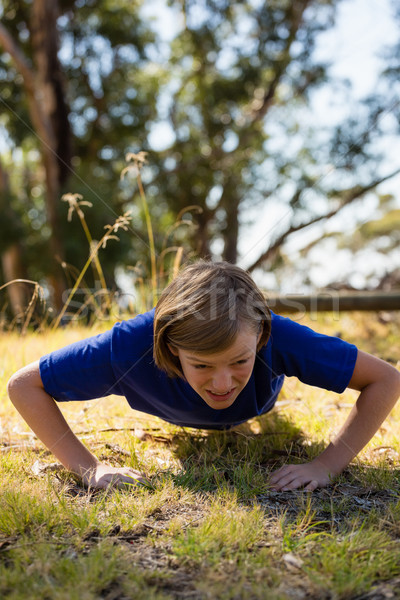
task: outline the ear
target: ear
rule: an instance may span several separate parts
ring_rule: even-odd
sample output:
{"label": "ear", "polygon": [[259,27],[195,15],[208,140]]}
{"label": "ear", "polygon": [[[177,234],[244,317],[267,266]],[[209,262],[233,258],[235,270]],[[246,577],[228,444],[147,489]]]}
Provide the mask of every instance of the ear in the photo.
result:
{"label": "ear", "polygon": [[178,357],[179,355],[178,351],[176,347],[168,343],[167,345],[169,350],[174,356]]}

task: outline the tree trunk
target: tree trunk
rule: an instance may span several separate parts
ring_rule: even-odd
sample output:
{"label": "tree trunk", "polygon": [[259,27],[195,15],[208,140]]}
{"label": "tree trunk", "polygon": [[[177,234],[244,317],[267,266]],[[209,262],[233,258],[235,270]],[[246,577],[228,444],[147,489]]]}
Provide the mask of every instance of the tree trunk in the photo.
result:
{"label": "tree trunk", "polygon": [[[23,78],[32,125],[37,136],[45,173],[46,187],[45,198],[48,220],[51,227],[50,248],[51,259],[63,260],[64,253],[57,211],[63,177],[60,168],[60,163],[69,171],[69,165],[57,153],[58,147],[63,144],[68,148],[69,126],[65,125],[67,114],[61,116],[67,105],[60,110],[59,105],[61,86],[61,72],[57,58],[58,44],[57,22],[58,4],[57,0],[34,0],[31,10],[31,34],[32,50],[37,73],[33,70],[20,48],[7,29],[0,22],[0,42],[6,52],[10,54]],[[49,274],[49,281],[53,288],[55,308],[60,309],[62,305],[62,295],[65,285],[60,268],[56,266],[53,272]],[[65,139],[57,140],[57,134],[61,135],[62,131],[68,134]],[[64,127],[55,127],[56,122],[64,122]]]}
{"label": "tree trunk", "polygon": [[[7,282],[24,277],[21,256],[21,248],[18,242],[11,243],[2,253],[1,258],[2,268],[5,282]],[[14,284],[7,287],[12,312],[15,317],[23,314],[26,305],[24,287],[20,284]],[[0,194],[4,199],[8,195],[9,189],[9,184],[8,175],[0,163]]]}
{"label": "tree trunk", "polygon": [[[14,243],[3,252],[1,258],[2,269],[5,282],[9,282],[17,279],[24,278],[21,256],[21,249],[19,243]],[[25,284],[21,283],[15,283],[6,287],[7,289],[12,312],[15,317],[21,317],[25,314],[25,310],[27,306],[27,300],[25,290]]]}
{"label": "tree trunk", "polygon": [[[64,250],[61,236],[57,206],[60,200],[61,182],[65,180],[68,163],[57,153],[64,143],[67,149],[63,156],[69,160],[69,126],[64,123],[68,122],[65,103],[63,99],[61,72],[57,56],[58,48],[58,35],[57,26],[58,4],[57,0],[34,0],[31,12],[31,36],[33,55],[36,68],[34,79],[35,97],[35,102],[40,104],[40,110],[44,119],[46,137],[41,139],[42,153],[46,179],[46,209],[52,233],[50,240],[50,249],[52,257],[61,262],[64,257]],[[56,267],[51,275],[51,282],[54,292],[54,302],[57,309],[62,307],[62,295],[65,285],[60,270]],[[59,137],[62,131],[67,134],[63,139]]]}
{"label": "tree trunk", "polygon": [[203,213],[199,214],[197,220],[198,226],[195,237],[196,243],[196,247],[195,249],[196,253],[200,258],[209,259],[211,255],[209,243],[209,236],[208,229],[210,218],[207,210],[204,210]]}
{"label": "tree trunk", "polygon": [[240,202],[234,193],[228,193],[224,202],[226,215],[226,226],[223,232],[224,242],[223,259],[228,262],[236,265],[238,253],[239,219],[239,206]]}

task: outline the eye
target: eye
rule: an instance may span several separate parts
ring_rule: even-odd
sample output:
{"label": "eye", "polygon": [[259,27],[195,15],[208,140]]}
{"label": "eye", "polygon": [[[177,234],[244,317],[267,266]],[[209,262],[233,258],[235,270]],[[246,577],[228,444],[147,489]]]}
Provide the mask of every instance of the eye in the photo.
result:
{"label": "eye", "polygon": [[209,366],[208,365],[198,364],[194,365],[190,365],[196,369],[205,369]]}
{"label": "eye", "polygon": [[248,362],[249,359],[247,357],[246,359],[242,359],[236,362],[236,364],[240,365],[242,364],[246,364],[244,363]]}

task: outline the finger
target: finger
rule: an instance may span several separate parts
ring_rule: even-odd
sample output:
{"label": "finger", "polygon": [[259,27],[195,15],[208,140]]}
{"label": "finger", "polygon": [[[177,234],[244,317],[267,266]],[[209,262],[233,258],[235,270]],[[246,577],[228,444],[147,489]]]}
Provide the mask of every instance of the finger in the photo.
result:
{"label": "finger", "polygon": [[121,473],[128,475],[132,475],[136,477],[140,476],[143,477],[143,473],[142,473],[139,471],[132,468],[126,468],[120,471],[123,472]]}
{"label": "finger", "polygon": [[282,468],[272,474],[269,479],[271,483],[276,483],[280,481],[283,478],[289,475],[292,471],[293,470],[289,467],[282,467]]}
{"label": "finger", "polygon": [[286,464],[273,471],[272,472],[271,476],[277,475],[281,473],[289,470],[298,465],[288,464]]}
{"label": "finger", "polygon": [[313,480],[304,488],[306,492],[307,491],[314,491],[318,486],[318,482],[317,480]]}
{"label": "finger", "polygon": [[148,488],[153,489],[153,487],[149,480],[147,479],[143,476],[135,476],[125,475],[124,479],[123,479],[122,483],[128,486],[136,485],[142,485]]}
{"label": "finger", "polygon": [[299,476],[294,473],[289,473],[283,476],[273,483],[273,486],[278,489],[282,489],[288,485],[290,485],[292,481],[298,479]]}
{"label": "finger", "polygon": [[284,475],[284,473],[280,473],[276,472],[269,478],[270,483],[277,483]]}
{"label": "finger", "polygon": [[148,480],[144,474],[139,471],[129,469],[131,470],[127,471],[126,475],[128,478],[132,477],[136,480],[146,483],[146,482],[149,483]]}
{"label": "finger", "polygon": [[149,483],[148,480],[145,475],[141,472],[137,470],[130,468],[129,468],[125,470],[124,469],[123,474],[129,477],[133,477],[135,479],[144,483]]}
{"label": "finger", "polygon": [[133,485],[138,483],[136,478],[120,473],[109,473],[102,476],[96,483],[96,487],[105,489],[109,489],[115,487],[121,487],[125,485]]}
{"label": "finger", "polygon": [[291,479],[286,477],[278,480],[272,481],[274,482],[270,481],[271,489],[275,490],[279,490],[292,480]]}
{"label": "finger", "polygon": [[301,478],[295,478],[289,483],[285,485],[281,488],[281,491],[290,491],[303,487],[306,482]]}
{"label": "finger", "polygon": [[90,487],[92,487],[96,489],[106,489],[106,490],[110,489],[116,485],[117,485],[117,481],[115,477],[106,476],[102,476],[97,480],[90,483]]}

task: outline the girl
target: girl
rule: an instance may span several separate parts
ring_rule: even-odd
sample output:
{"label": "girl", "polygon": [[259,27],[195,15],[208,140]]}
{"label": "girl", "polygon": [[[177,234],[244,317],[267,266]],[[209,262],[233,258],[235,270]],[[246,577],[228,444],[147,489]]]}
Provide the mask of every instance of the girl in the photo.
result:
{"label": "girl", "polygon": [[200,261],[185,268],[163,292],[156,308],[133,319],[117,323],[110,331],[73,344],[47,355],[18,371],[9,381],[8,390],[11,401],[35,433],[66,468],[79,475],[87,486],[100,488],[135,481],[145,483],[144,475],[129,468],[114,468],[99,462],[70,430],[55,401],[86,400],[114,394],[125,396],[131,408],[158,416],[176,425],[212,429],[225,429],[272,410],[286,376],[295,376],[305,383],[341,393],[348,387],[362,392],[338,435],[317,458],[305,464],[284,466],[270,476],[271,487],[276,490],[291,490],[301,487],[311,491],[330,482],[332,477],[340,473],[370,440],[394,405],[400,393],[400,373],[388,364],[335,337],[325,336],[271,312],[262,293],[245,271],[228,263]]}

